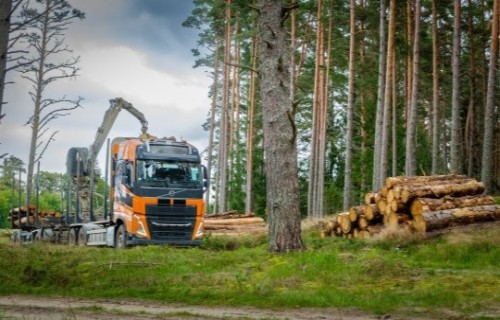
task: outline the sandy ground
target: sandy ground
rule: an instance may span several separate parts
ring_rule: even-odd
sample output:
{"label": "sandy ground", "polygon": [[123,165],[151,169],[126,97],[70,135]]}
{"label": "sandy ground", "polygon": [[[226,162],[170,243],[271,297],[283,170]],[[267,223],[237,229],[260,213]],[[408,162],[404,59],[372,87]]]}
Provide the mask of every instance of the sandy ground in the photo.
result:
{"label": "sandy ground", "polygon": [[83,320],[94,319],[122,319],[126,320],[139,319],[180,319],[184,320],[203,319],[294,319],[302,320],[323,319],[341,320],[346,319],[360,320],[381,319],[409,319],[406,317],[400,317],[388,315],[378,316],[367,314],[357,310],[349,309],[302,309],[270,310],[251,308],[212,307],[171,305],[132,300],[121,301],[105,300],[90,300],[58,297],[60,298],[49,298],[11,295],[13,296],[0,296],[0,319],[47,320],[79,319]]}

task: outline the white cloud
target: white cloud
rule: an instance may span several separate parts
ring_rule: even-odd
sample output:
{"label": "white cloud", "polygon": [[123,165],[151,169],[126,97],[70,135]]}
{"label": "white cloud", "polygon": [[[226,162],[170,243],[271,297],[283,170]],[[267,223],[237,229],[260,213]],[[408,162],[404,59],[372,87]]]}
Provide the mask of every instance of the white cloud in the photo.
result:
{"label": "white cloud", "polygon": [[[83,108],[75,110],[68,116],[58,119],[51,124],[51,129],[60,131],[55,140],[50,146],[41,162],[41,169],[56,172],[64,172],[67,149],[74,147],[86,147],[92,143],[98,128],[109,105],[109,100],[119,96],[130,102],[143,113],[149,122],[150,133],[159,136],[173,136],[185,138],[201,150],[208,145],[208,134],[202,130],[210,104],[208,96],[209,80],[201,69],[192,69],[194,58],[189,60],[189,47],[182,47],[182,53],[165,52],[164,56],[160,56],[158,48],[146,47],[137,47],[137,37],[129,43],[120,25],[131,21],[125,14],[127,6],[131,2],[113,0],[95,1],[73,1],[73,5],[87,13],[87,19],[73,23],[67,33],[67,42],[70,48],[74,49],[74,56],[81,56],[80,75],[76,80],[56,82],[50,85],[47,97],[57,98],[65,95],[70,98],[83,97]],[[29,126],[22,126],[31,115],[33,107],[28,95],[29,88],[27,83],[21,80],[12,72],[9,76],[17,82],[7,88],[5,96],[8,103],[3,109],[7,115],[0,126],[0,154],[7,152],[27,162],[31,132]],[[139,135],[140,125],[136,119],[124,111],[119,115],[109,137]],[[105,158],[103,149],[99,158],[102,167]],[[179,33],[175,30],[169,30],[172,34]],[[174,57],[183,57],[179,61]],[[170,69],[164,66],[176,66]]]}

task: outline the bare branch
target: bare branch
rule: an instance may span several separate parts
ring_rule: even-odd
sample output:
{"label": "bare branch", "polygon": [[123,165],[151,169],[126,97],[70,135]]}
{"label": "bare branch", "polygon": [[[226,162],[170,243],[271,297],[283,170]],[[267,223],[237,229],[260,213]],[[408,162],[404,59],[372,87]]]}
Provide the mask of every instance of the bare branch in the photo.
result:
{"label": "bare branch", "polygon": [[36,163],[37,162],[43,157],[43,155],[48,147],[51,141],[55,141],[54,136],[60,131],[57,131],[53,132],[49,139],[42,150],[38,156],[35,160],[34,162]]}

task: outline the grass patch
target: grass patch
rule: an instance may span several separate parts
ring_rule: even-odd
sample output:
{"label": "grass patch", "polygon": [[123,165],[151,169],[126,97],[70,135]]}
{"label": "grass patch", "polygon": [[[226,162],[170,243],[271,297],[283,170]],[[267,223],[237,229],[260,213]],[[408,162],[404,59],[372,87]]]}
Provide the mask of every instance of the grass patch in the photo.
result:
{"label": "grass patch", "polygon": [[466,316],[500,304],[500,228],[496,227],[474,234],[469,234],[461,240],[458,235],[449,235],[433,239],[403,241],[399,239],[381,240],[373,242],[332,238],[321,239],[316,232],[306,231],[303,238],[309,250],[300,253],[272,254],[268,252],[266,239],[262,237],[234,238],[208,238],[199,248],[176,248],[165,246],[138,247],[120,251],[108,248],[69,247],[39,243],[27,246],[20,246],[0,241],[0,294],[61,295],[88,298],[129,298],[198,305],[250,306],[276,308],[315,307],[352,307],[380,314],[398,311],[419,310],[437,313],[445,307]]}
{"label": "grass patch", "polygon": [[498,196],[493,196],[493,197],[498,205],[499,203],[500,205],[500,195],[496,195]]}

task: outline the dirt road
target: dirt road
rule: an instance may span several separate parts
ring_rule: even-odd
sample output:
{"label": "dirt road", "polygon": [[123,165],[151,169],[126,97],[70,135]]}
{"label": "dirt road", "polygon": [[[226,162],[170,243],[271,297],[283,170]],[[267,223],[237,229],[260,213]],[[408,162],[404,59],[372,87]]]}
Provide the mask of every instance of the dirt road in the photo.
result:
{"label": "dirt road", "polygon": [[180,319],[184,320],[205,319],[296,319],[300,320],[325,319],[339,320],[344,319],[362,320],[379,319],[404,319],[388,315],[380,317],[367,314],[357,310],[345,309],[304,309],[268,310],[252,308],[209,307],[172,305],[132,300],[121,301],[109,300],[90,300],[60,297],[56,298],[49,298],[11,295],[13,296],[0,296],[0,319],[49,320],[77,319],[81,320],[98,319],[122,319],[126,320],[153,319]]}

